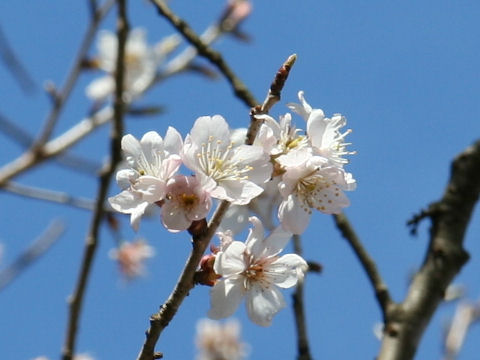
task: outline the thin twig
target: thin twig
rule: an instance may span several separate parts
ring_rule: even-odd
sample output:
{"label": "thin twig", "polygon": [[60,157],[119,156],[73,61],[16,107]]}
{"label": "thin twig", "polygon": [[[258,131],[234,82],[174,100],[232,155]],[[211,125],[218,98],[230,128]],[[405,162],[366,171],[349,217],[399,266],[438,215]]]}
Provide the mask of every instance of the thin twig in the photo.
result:
{"label": "thin twig", "polygon": [[63,360],[71,360],[75,353],[75,346],[78,324],[86,288],[98,241],[99,231],[100,225],[105,214],[103,205],[108,192],[109,186],[117,165],[121,160],[121,139],[123,132],[123,120],[126,107],[123,96],[124,90],[125,62],[125,46],[128,34],[129,28],[126,11],[126,0],[118,0],[117,36],[118,40],[118,44],[115,79],[116,87],[115,91],[114,112],[110,145],[111,160],[109,165],[101,175],[95,211],[93,215],[90,229],[86,239],[85,249],[81,267],[76,288],[70,300],[70,314],[67,329],[67,334],[62,354]]}
{"label": "thin twig", "polygon": [[344,214],[333,215],[336,224],[342,235],[351,247],[361,264],[373,288],[385,322],[387,319],[387,312],[390,306],[394,304],[387,287],[380,274],[374,261],[367,252],[347,218]]}
{"label": "thin twig", "polygon": [[[297,360],[311,360],[310,348],[308,339],[305,314],[304,297],[304,280],[302,277],[297,283],[295,291],[292,296],[295,321],[297,333]],[[302,256],[302,252],[301,239],[299,235],[293,235],[294,252],[300,256]]]}
{"label": "thin twig", "polygon": [[40,134],[32,146],[34,151],[41,148],[49,139],[65,103],[74,87],[81,72],[83,62],[94,38],[100,23],[110,10],[115,2],[114,0],[107,0],[101,8],[97,9],[91,18],[91,21],[85,34],[67,79],[61,91],[55,91],[55,95],[53,98],[53,107],[47,118]]}
{"label": "thin twig", "polygon": [[463,246],[464,236],[480,192],[480,140],[473,145],[468,148],[453,161],[449,183],[442,198],[435,206],[440,210],[431,215],[432,225],[429,244],[422,267],[415,275],[404,300],[398,307],[387,314],[387,323],[378,360],[412,360],[424,331],[439,304],[443,301],[446,289],[470,257]]}
{"label": "thin twig", "polygon": [[[64,192],[54,191],[46,189],[24,185],[14,182],[8,182],[3,188],[3,190],[11,193],[25,197],[71,206],[77,208],[93,211],[95,207],[95,202],[89,199],[76,197]],[[104,211],[109,211],[112,209],[108,207]]]}
{"label": "thin twig", "polygon": [[201,39],[186,22],[171,11],[164,1],[160,0],[151,0],[160,14],[166,18],[184,37],[188,41],[197,49],[199,55],[203,56],[219,69],[220,72],[224,75],[231,85],[236,96],[243,100],[249,107],[255,107],[258,103],[243,83],[234,73],[226,63],[220,53],[213,50],[206,44]]}
{"label": "thin twig", "polygon": [[7,68],[12,74],[24,92],[28,93],[32,92],[35,88],[35,83],[30,75],[19,60],[15,53],[11,47],[7,38],[4,34],[1,25],[0,28],[0,57],[3,61]]}
{"label": "thin twig", "polygon": [[45,231],[30,245],[28,249],[21,254],[12,264],[0,272],[0,291],[1,291],[23,272],[23,271],[35,261],[39,259],[60,237],[63,233],[65,229],[64,224],[58,220],[55,220],[50,223]]}

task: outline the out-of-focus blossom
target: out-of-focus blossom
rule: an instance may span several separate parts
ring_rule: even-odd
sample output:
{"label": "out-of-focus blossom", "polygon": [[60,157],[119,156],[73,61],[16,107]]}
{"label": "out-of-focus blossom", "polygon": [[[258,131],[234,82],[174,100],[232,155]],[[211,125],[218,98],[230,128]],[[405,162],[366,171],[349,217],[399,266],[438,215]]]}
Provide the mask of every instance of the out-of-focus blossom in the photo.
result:
{"label": "out-of-focus blossom", "polygon": [[446,331],[445,344],[445,359],[456,359],[462,347],[469,329],[472,324],[480,318],[480,306],[477,304],[473,304],[462,300],[457,307],[453,319],[447,332]]}
{"label": "out-of-focus blossom", "polygon": [[210,193],[212,197],[229,201],[234,204],[243,205],[248,203],[263,191],[262,184],[270,178],[272,168],[268,157],[261,147],[243,144],[236,146],[231,140],[231,133],[227,123],[223,117],[219,115],[212,116],[204,116],[197,119],[190,133],[186,138],[182,157],[185,165],[194,171],[199,180]]}
{"label": "out-of-focus blossom", "polygon": [[118,249],[113,249],[109,252],[109,256],[113,259],[117,261],[120,270],[127,279],[131,279],[143,275],[145,272],[144,261],[149,258],[153,257],[155,253],[153,248],[144,241],[140,239],[133,242],[123,242]]}
{"label": "out-of-focus blossom", "polygon": [[[137,28],[131,31],[128,36],[125,47],[125,90],[124,95],[127,101],[130,101],[142,94],[153,81],[155,77],[158,65],[161,59],[158,56],[154,48],[149,46],[146,41],[146,34],[143,29]],[[98,49],[98,67],[109,74],[95,80],[87,86],[86,91],[87,96],[94,100],[100,101],[105,99],[113,93],[115,89],[115,81],[114,76],[116,67],[118,43],[117,37],[114,33],[104,30],[100,32],[97,45]]]}
{"label": "out-of-focus blossom", "polygon": [[109,202],[114,209],[122,213],[131,214],[131,224],[134,229],[138,229],[140,219],[149,205],[165,199],[167,183],[169,179],[173,177],[181,165],[181,159],[180,154],[182,146],[182,140],[180,134],[173,128],[169,126],[164,140],[153,130],[145,134],[140,141],[130,134],[126,135],[122,138],[122,149],[126,155],[126,160],[130,167],[119,171],[116,177],[117,182],[123,190],[120,194],[109,198]]}
{"label": "out-of-focus blossom", "polygon": [[195,176],[190,176],[176,175],[167,182],[165,201],[162,206],[162,221],[164,225],[169,231],[174,232],[188,229],[193,221],[197,221],[206,217],[211,207],[212,201],[209,193],[204,189],[202,185]]}
{"label": "out-of-focus blossom", "polygon": [[[90,355],[86,353],[81,353],[83,354],[78,354],[74,355],[73,360],[94,360],[94,358]],[[45,356],[40,356],[33,359],[31,360],[49,360],[49,358]]]}
{"label": "out-of-focus blossom", "polygon": [[217,253],[214,265],[214,271],[222,277],[211,290],[211,308],[208,314],[210,318],[217,319],[228,317],[234,313],[242,299],[246,297],[247,312],[251,320],[260,326],[269,326],[274,315],[281,309],[286,306],[283,296],[278,288],[288,288],[294,286],[303,276],[308,267],[306,262],[299,255],[293,254],[278,256],[291,237],[291,233],[286,232],[280,227],[276,228],[268,237],[264,238],[264,229],[259,219],[251,216],[250,220],[253,225],[246,242],[233,241]]}
{"label": "out-of-focus blossom", "polygon": [[217,321],[213,321],[208,319],[200,319],[197,324],[196,344],[198,351],[196,359],[199,360],[239,360],[247,358],[248,348],[240,339],[240,325],[238,321],[232,320],[228,321],[223,324]]}

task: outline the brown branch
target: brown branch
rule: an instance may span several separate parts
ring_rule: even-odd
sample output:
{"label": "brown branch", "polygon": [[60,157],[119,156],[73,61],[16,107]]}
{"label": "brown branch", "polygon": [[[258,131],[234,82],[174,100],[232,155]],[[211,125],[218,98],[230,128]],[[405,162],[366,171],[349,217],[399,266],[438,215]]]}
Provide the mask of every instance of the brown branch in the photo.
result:
{"label": "brown branch", "polygon": [[[150,327],[146,332],[146,339],[136,360],[151,360],[163,357],[161,353],[155,351],[155,346],[164,328],[166,328],[175,315],[184,299],[195,284],[194,278],[197,267],[209,243],[229,206],[228,201],[222,201],[205,231],[200,231],[199,235],[194,235],[192,240],[193,248],[178,281],[166,302],[161,306],[159,311],[150,317]],[[251,145],[255,139],[258,119],[251,115],[251,121],[247,133],[253,134],[245,139],[246,145]],[[254,106],[251,111],[252,112],[261,106]],[[279,76],[277,72],[274,83]],[[281,86],[278,91],[281,92]]]}
{"label": "brown branch", "polygon": [[226,63],[220,53],[213,50],[201,40],[201,39],[186,22],[171,11],[164,1],[160,0],[150,0],[155,6],[159,14],[166,18],[184,37],[188,41],[196,48],[199,54],[209,60],[212,64],[218,68],[221,73],[225,76],[231,85],[236,96],[241,99],[247,106],[252,107],[256,106],[258,103],[241,80],[238,78]]}
{"label": "brown branch", "polygon": [[422,267],[415,275],[404,301],[387,313],[386,328],[378,360],[409,359],[413,358],[423,333],[438,306],[443,300],[447,287],[468,260],[469,256],[463,247],[464,235],[480,192],[480,140],[468,148],[453,161],[449,183],[441,200],[431,206],[437,209],[430,217],[432,222],[429,246]]}
{"label": "brown branch", "polygon": [[387,287],[380,274],[374,261],[366,251],[346,216],[343,213],[333,216],[337,227],[352,249],[360,262],[374,290],[377,301],[379,305],[385,322],[387,318],[387,313],[390,307],[394,305]]}
{"label": "brown branch", "polygon": [[0,272],[0,292],[8,285],[30,265],[46,252],[59,238],[63,233],[65,229],[64,224],[59,221],[53,221],[41,235],[31,244],[29,248],[25,251],[9,266]]}
{"label": "brown branch", "polygon": [[118,7],[117,28],[118,47],[117,54],[115,80],[116,86],[115,93],[113,121],[111,135],[110,148],[111,158],[110,163],[100,177],[100,183],[98,191],[96,205],[89,231],[86,240],[85,249],[81,266],[75,291],[70,299],[70,312],[66,338],[62,353],[62,360],[72,360],[75,353],[75,347],[78,324],[83,303],[85,292],[98,242],[99,231],[102,220],[105,214],[104,209],[104,204],[108,191],[109,186],[117,165],[121,160],[121,139],[123,132],[123,120],[126,107],[123,96],[124,90],[125,64],[125,46],[128,34],[129,28],[126,11],[126,0],[117,0]]}
{"label": "brown branch", "polygon": [[[292,295],[293,301],[293,305],[294,313],[297,335],[297,360],[311,360],[312,358],[310,353],[310,349],[307,332],[304,302],[304,279],[299,279],[294,294]],[[293,235],[294,251],[298,255],[302,256],[302,252],[301,239],[299,235]]]}

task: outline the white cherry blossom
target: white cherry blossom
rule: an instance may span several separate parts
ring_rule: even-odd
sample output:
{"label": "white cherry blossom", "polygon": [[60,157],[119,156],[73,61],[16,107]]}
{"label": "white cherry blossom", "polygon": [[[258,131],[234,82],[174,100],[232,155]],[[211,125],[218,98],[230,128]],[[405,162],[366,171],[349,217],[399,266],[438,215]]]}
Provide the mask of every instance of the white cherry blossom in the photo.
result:
{"label": "white cherry blossom", "polygon": [[280,205],[278,215],[284,229],[295,234],[301,234],[306,228],[310,220],[313,208],[325,213],[332,214],[340,213],[342,209],[350,204],[342,190],[354,190],[356,185],[351,175],[342,168],[334,165],[326,158],[319,156],[312,156],[310,152],[305,150],[292,152],[277,159],[282,165],[285,171],[279,184],[279,189],[283,199]]}
{"label": "white cherry blossom", "polygon": [[180,134],[173,128],[169,126],[164,141],[154,130],[145,134],[140,141],[130,134],[125,135],[122,139],[122,149],[130,167],[119,171],[116,176],[117,182],[123,190],[120,194],[108,199],[112,207],[117,211],[131,215],[131,224],[134,229],[138,229],[140,219],[148,206],[164,199],[166,194],[166,185],[168,180],[175,175],[181,164],[180,152],[182,147],[182,140]]}
{"label": "white cherry blossom", "polygon": [[[158,64],[161,59],[157,54],[154,49],[147,44],[145,31],[139,27],[131,31],[128,36],[125,47],[125,95],[128,101],[133,99],[145,91],[155,78]],[[104,100],[115,91],[115,84],[114,75],[116,67],[118,42],[117,36],[113,33],[106,30],[100,32],[97,45],[98,49],[98,67],[108,74],[95,80],[87,86],[86,91],[87,96],[94,100]]]}
{"label": "white cherry blossom", "polygon": [[304,92],[300,91],[298,95],[301,104],[290,103],[288,107],[303,117],[307,123],[307,134],[315,155],[324,156],[334,164],[341,167],[349,161],[343,157],[347,155],[355,154],[355,152],[345,150],[347,146],[351,144],[344,141],[346,136],[351,133],[351,129],[341,133],[340,129],[346,125],[346,118],[340,114],[336,114],[331,118],[325,117],[324,112],[320,109],[313,109],[307,102],[304,97]]}
{"label": "white cherry blossom", "polygon": [[223,117],[219,115],[204,116],[197,119],[190,133],[186,138],[182,157],[185,165],[191,169],[210,193],[212,197],[229,201],[234,204],[241,205],[249,203],[251,199],[257,196],[263,191],[262,184],[270,179],[272,168],[268,157],[260,146],[237,144],[232,143],[232,135],[227,123]]}
{"label": "white cherry blossom", "polygon": [[297,281],[302,278],[307,268],[307,264],[300,256],[293,254],[279,255],[291,237],[291,233],[285,231],[280,227],[276,228],[268,237],[264,238],[264,229],[259,219],[251,216],[250,220],[254,226],[250,231],[246,242],[232,241],[227,246],[223,246],[216,256],[213,270],[222,277],[211,290],[211,308],[208,314],[210,318],[217,319],[228,317],[233,314],[243,298],[246,298],[247,311],[250,318],[254,323],[263,326],[269,326],[274,315],[286,305],[279,288],[289,288],[296,285]]}

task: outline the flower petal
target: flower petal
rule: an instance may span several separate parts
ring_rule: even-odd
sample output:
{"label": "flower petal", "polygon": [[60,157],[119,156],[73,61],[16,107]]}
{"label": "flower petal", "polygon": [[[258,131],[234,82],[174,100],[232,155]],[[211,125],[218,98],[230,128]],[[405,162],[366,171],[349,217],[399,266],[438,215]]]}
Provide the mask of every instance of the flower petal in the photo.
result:
{"label": "flower petal", "polygon": [[268,275],[274,284],[282,288],[289,288],[297,284],[299,279],[303,278],[304,272],[309,268],[305,260],[299,256],[295,254],[287,254],[282,256],[274,262],[268,267]]}
{"label": "flower petal", "polygon": [[279,207],[278,216],[281,222],[283,229],[292,233],[293,234],[302,234],[305,230],[310,220],[311,214],[309,210],[303,208],[301,202],[296,195],[290,194],[287,199],[282,202]]}
{"label": "flower petal", "polygon": [[227,317],[233,314],[238,307],[244,295],[244,287],[240,278],[230,278],[224,279],[218,281],[211,290],[210,297],[211,307],[208,313],[208,316],[213,319],[219,319]]}
{"label": "flower petal", "polygon": [[270,326],[274,315],[280,310],[286,306],[283,296],[278,289],[274,286],[265,289],[258,284],[254,284],[248,293],[246,301],[248,315],[253,322],[261,326]]}
{"label": "flower petal", "polygon": [[214,271],[218,274],[224,276],[228,276],[238,274],[245,270],[245,264],[243,255],[246,247],[244,243],[237,241],[233,241],[223,252],[219,252],[216,256],[214,266]]}

